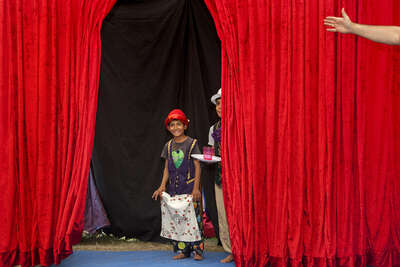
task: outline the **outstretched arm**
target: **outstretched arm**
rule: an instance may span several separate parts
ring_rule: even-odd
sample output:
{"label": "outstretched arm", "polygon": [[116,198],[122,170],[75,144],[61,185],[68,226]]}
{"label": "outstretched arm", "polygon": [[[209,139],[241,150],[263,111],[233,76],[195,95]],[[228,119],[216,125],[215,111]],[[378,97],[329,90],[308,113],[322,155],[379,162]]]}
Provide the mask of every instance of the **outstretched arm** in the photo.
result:
{"label": "outstretched arm", "polygon": [[400,45],[400,27],[396,26],[379,26],[359,24],[352,22],[347,14],[343,8],[342,13],[343,17],[335,17],[329,16],[324,19],[324,24],[329,27],[327,31],[335,32],[356,34],[357,35],[366,38],[375,42],[383,43],[393,45]]}

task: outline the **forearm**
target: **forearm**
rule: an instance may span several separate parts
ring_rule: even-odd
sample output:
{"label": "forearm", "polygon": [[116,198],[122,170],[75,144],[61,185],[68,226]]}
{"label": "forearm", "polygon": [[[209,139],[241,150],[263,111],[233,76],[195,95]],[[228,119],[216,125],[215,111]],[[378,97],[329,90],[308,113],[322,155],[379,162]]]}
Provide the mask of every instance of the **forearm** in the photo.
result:
{"label": "forearm", "polygon": [[381,26],[367,25],[352,23],[351,28],[351,33],[355,34],[373,41],[393,45],[400,45],[400,27],[396,26]]}
{"label": "forearm", "polygon": [[194,185],[194,189],[196,189],[200,190],[200,183],[201,171],[200,164],[197,159],[196,161],[195,159],[194,165],[195,163],[195,170]]}
{"label": "forearm", "polygon": [[168,175],[165,176],[164,174],[163,177],[160,187],[166,187],[168,180],[169,176],[168,178]]}
{"label": "forearm", "polygon": [[169,177],[168,166],[168,161],[166,160],[164,169],[162,181],[160,187],[166,187]]}

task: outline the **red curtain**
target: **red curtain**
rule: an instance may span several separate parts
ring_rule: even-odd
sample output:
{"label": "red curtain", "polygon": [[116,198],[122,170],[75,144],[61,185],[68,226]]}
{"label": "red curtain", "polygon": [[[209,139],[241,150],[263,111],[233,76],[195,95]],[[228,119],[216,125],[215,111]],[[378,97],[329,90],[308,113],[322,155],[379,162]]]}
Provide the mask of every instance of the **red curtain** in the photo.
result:
{"label": "red curtain", "polygon": [[222,63],[223,187],[232,245],[236,266],[303,266],[363,266],[367,263],[376,266],[400,266],[400,179],[399,175],[400,145],[400,54],[399,48],[377,44],[348,35],[339,36],[325,31],[322,19],[328,15],[340,15],[340,8],[344,6],[354,20],[368,24],[400,24],[400,5],[398,0],[375,1],[293,0],[205,0],[217,25],[217,30],[222,42]]}
{"label": "red curtain", "polygon": [[12,266],[18,264],[25,266],[40,264],[44,266],[58,263],[72,252],[72,245],[80,240],[80,235],[82,230],[89,162],[93,143],[100,60],[100,30],[102,21],[116,0],[74,0],[54,1],[38,0],[30,1],[15,0],[0,2],[0,145],[0,266]]}

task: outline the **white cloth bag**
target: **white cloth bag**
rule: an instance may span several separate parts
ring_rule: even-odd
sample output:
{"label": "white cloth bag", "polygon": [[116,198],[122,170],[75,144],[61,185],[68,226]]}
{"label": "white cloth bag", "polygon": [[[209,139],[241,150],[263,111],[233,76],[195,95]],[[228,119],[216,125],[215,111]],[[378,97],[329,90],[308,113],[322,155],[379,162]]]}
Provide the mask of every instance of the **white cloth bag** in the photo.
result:
{"label": "white cloth bag", "polygon": [[201,241],[201,234],[199,229],[193,204],[192,196],[187,194],[180,195],[176,195],[172,197],[167,193],[163,191],[161,202],[162,224],[161,232],[160,236],[169,239],[179,241],[190,242]]}

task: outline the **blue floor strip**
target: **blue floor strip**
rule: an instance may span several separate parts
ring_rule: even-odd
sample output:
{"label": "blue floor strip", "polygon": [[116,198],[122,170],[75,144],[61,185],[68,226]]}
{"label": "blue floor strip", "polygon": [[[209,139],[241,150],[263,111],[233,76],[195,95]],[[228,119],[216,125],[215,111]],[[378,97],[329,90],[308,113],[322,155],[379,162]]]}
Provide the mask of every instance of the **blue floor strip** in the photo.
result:
{"label": "blue floor strip", "polygon": [[204,259],[203,261],[196,261],[192,258],[188,258],[180,260],[171,260],[175,253],[168,251],[139,251],[121,252],[99,251],[76,251],[59,265],[59,267],[134,267],[173,267],[196,266],[221,266],[230,267],[234,266],[234,263],[225,264],[218,262],[222,259],[228,255],[228,254],[221,252],[205,252]]}

